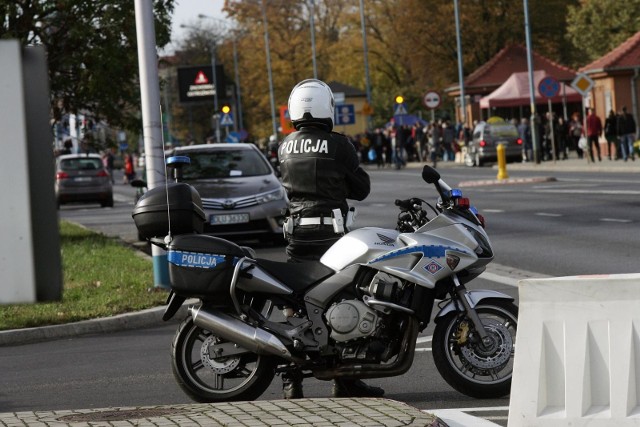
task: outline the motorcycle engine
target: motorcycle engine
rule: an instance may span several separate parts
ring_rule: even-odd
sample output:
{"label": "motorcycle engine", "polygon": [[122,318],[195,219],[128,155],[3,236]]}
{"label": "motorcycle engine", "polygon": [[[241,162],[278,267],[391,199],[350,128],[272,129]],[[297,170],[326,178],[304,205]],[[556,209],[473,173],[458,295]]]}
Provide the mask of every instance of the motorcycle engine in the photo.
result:
{"label": "motorcycle engine", "polygon": [[369,336],[374,333],[378,326],[380,320],[378,314],[372,309],[365,305],[362,301],[356,300],[345,300],[331,306],[325,315],[328,323],[331,329],[331,338],[338,342],[346,342],[352,340]]}

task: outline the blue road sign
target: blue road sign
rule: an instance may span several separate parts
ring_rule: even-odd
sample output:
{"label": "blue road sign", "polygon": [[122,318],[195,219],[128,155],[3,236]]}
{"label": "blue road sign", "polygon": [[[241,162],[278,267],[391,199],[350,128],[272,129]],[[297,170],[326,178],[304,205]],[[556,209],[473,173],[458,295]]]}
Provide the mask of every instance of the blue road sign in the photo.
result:
{"label": "blue road sign", "polygon": [[538,90],[541,95],[548,98],[551,98],[559,94],[560,89],[560,83],[555,78],[551,76],[547,76],[541,80],[538,86]]}
{"label": "blue road sign", "polygon": [[336,125],[350,125],[355,124],[355,109],[353,104],[343,104],[336,107],[335,114],[335,121]]}
{"label": "blue road sign", "polygon": [[234,123],[232,113],[223,113],[221,118],[220,125],[223,126],[232,126]]}
{"label": "blue road sign", "polygon": [[407,110],[404,103],[398,103],[400,104],[396,104],[396,107],[394,111],[394,115],[404,115],[408,114]]}

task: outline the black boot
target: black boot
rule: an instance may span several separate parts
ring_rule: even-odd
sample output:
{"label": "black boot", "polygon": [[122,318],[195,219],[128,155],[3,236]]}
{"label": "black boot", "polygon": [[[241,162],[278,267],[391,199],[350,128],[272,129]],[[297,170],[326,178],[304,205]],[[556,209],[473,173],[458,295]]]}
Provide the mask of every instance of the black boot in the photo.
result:
{"label": "black boot", "polygon": [[333,397],[382,397],[385,391],[381,388],[368,385],[362,381],[357,379],[335,379],[333,386]]}
{"label": "black boot", "polygon": [[302,382],[303,378],[302,374],[298,371],[290,371],[282,374],[283,386],[283,395],[284,399],[298,399],[303,398]]}

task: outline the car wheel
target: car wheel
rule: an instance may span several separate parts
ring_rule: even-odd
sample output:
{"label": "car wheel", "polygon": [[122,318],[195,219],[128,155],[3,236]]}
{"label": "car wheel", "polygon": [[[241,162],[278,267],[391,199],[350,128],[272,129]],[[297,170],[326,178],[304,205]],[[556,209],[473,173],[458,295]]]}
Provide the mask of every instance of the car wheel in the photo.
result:
{"label": "car wheel", "polygon": [[113,195],[111,194],[107,199],[101,202],[101,207],[113,207],[114,205]]}

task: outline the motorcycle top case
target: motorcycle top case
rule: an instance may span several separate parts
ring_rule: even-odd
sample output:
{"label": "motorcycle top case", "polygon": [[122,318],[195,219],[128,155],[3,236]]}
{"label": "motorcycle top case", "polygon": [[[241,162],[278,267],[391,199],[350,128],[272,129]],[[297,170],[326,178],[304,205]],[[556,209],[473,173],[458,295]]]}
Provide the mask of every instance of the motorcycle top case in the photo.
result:
{"label": "motorcycle top case", "polygon": [[223,239],[207,235],[188,234],[176,236],[168,246],[167,253],[171,286],[175,293],[182,296],[201,298],[216,304],[228,304],[230,300],[230,285],[235,265],[239,259],[246,255],[240,246]]}
{"label": "motorcycle top case", "polygon": [[170,183],[166,186],[158,186],[144,193],[136,204],[132,214],[135,224],[141,236],[145,238],[163,237],[169,234],[169,223],[171,227],[171,234],[175,235],[191,233],[202,233],[204,225],[205,216],[200,195],[192,186],[184,183]]}

